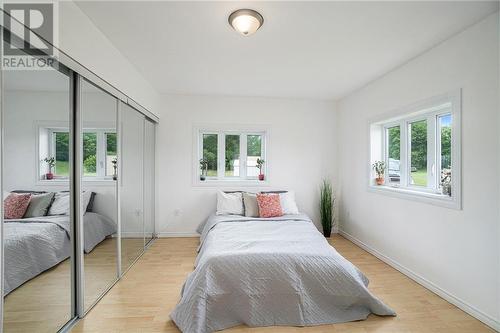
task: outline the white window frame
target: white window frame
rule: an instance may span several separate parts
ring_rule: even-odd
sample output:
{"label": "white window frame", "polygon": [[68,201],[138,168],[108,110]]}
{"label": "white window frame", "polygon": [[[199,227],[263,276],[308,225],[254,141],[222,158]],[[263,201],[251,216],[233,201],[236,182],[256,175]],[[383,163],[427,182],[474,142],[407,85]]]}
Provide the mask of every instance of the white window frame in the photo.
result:
{"label": "white window frame", "polygon": [[[211,186],[215,185],[228,186],[237,186],[241,185],[248,186],[267,186],[269,182],[268,137],[268,129],[260,127],[246,127],[235,125],[230,125],[217,127],[213,125],[206,125],[202,126],[195,126],[194,131],[195,135],[194,142],[197,144],[194,150],[193,167],[193,183],[197,186]],[[203,181],[200,180],[199,160],[203,158],[203,136],[209,134],[213,134],[217,135],[217,177],[208,177]],[[261,148],[261,158],[265,160],[263,171],[265,177],[265,181],[259,181],[257,176],[247,176],[247,141],[248,135],[259,135],[262,137]],[[225,141],[226,135],[236,135],[240,136],[240,153],[239,176],[225,176]]]}
{"label": "white window frame", "polygon": [[[398,197],[420,201],[455,209],[461,209],[461,91],[457,90],[440,96],[434,97],[407,107],[395,111],[390,114],[371,120],[369,124],[370,141],[369,158],[369,190]],[[411,184],[411,141],[410,124],[422,120],[427,120],[427,187]],[[389,165],[387,129],[400,126],[400,184],[391,183],[386,169],[385,185],[376,185],[374,181],[375,175],[370,165],[377,160],[384,160],[388,169]],[[440,188],[441,166],[441,143],[440,126],[438,121],[439,117],[450,113],[452,120],[451,156],[452,188],[452,196],[443,195]]]}
{"label": "white window frame", "polygon": [[[113,181],[113,176],[106,176],[106,162],[107,144],[106,142],[107,134],[112,133],[117,133],[116,129],[108,128],[84,128],[83,133],[96,133],[97,137],[96,150],[96,176],[82,176],[83,181]],[[69,133],[69,129],[64,127],[44,127],[48,134],[48,157],[56,157],[55,137],[55,133]],[[38,179],[38,182],[43,181],[51,182],[51,183],[59,181],[67,181],[68,177],[54,175],[54,179],[50,180]],[[39,169],[37,173],[38,177],[41,177],[42,173],[39,164]],[[38,141],[40,136],[40,129],[38,132]],[[45,157],[39,156],[39,159],[41,160]],[[37,141],[37,147],[39,144]]]}

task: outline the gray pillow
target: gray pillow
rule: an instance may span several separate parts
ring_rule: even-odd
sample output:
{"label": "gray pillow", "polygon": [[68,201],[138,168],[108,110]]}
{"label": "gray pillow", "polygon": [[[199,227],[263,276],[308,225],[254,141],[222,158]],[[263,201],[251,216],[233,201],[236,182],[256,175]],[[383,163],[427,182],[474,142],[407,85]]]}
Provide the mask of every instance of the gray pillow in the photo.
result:
{"label": "gray pillow", "polygon": [[50,193],[41,194],[32,196],[28,207],[24,215],[24,218],[37,217],[44,216],[46,215],[54,197],[54,193],[50,192]]}
{"label": "gray pillow", "polygon": [[243,200],[245,208],[245,216],[248,217],[259,217],[259,211],[256,194],[252,193],[243,193]]}

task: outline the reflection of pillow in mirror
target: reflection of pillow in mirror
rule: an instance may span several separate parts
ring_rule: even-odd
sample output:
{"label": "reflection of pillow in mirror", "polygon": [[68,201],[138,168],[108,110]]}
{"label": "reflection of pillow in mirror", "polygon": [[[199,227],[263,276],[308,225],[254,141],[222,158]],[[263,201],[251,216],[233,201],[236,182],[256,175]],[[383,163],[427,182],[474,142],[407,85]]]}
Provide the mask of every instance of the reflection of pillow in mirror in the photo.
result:
{"label": "reflection of pillow in mirror", "polygon": [[70,193],[68,192],[56,192],[54,200],[49,210],[48,215],[69,215],[70,205]]}
{"label": "reflection of pillow in mirror", "polygon": [[91,192],[91,194],[90,199],[86,208],[86,212],[93,212],[93,207],[95,199],[96,194],[95,192]]}
{"label": "reflection of pillow in mirror", "polygon": [[32,195],[30,193],[22,194],[11,193],[5,198],[4,203],[4,219],[22,219],[27,209]]}
{"label": "reflection of pillow in mirror", "polygon": [[24,213],[24,218],[37,217],[46,215],[48,211],[54,197],[55,193],[50,192],[45,194],[33,195],[30,202],[25,214]]}
{"label": "reflection of pillow in mirror", "polygon": [[90,191],[84,191],[81,196],[81,200],[82,204],[81,208],[84,213],[86,212],[92,197],[92,192]]}
{"label": "reflection of pillow in mirror", "polygon": [[[70,193],[66,191],[56,192],[54,200],[50,207],[48,215],[69,215],[70,205],[69,206],[70,200]],[[89,191],[83,191],[81,196],[82,204],[82,211],[85,213],[87,210],[92,197],[93,192]]]}

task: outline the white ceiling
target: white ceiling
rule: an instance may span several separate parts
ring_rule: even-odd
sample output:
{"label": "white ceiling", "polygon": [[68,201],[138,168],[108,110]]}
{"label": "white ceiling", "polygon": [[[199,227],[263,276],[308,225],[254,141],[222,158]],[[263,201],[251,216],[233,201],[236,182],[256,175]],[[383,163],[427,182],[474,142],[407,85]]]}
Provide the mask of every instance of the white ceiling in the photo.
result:
{"label": "white ceiling", "polygon": [[[111,1],[85,2],[77,3],[97,26],[160,93],[287,97],[319,99],[335,99],[355,90],[462,30],[498,9],[498,2],[240,2],[147,2]],[[251,8],[260,12],[265,20],[263,27],[254,35],[245,38],[231,29],[227,21],[229,14],[237,8]]]}

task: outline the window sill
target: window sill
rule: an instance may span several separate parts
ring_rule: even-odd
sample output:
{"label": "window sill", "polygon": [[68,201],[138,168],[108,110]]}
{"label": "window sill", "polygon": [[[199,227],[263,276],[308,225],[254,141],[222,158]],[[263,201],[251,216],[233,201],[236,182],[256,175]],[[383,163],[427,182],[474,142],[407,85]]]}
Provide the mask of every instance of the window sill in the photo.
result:
{"label": "window sill", "polygon": [[461,205],[457,199],[452,196],[445,195],[438,193],[426,192],[422,191],[414,190],[410,188],[400,188],[391,186],[383,185],[369,185],[368,189],[370,192],[379,193],[390,196],[404,199],[427,203],[438,206],[454,209],[461,210]]}
{"label": "window sill", "polygon": [[218,179],[207,179],[203,181],[196,179],[193,184],[193,186],[198,187],[267,187],[271,185],[268,180],[261,181],[257,179],[248,179],[244,180],[240,179],[226,179],[222,180]]}
{"label": "window sill", "polygon": [[[82,183],[86,185],[101,186],[108,186],[113,185],[118,181],[111,179],[96,179],[83,178]],[[42,180],[38,180],[35,184],[42,186],[51,186],[49,185],[58,186],[68,186],[69,184],[69,178],[65,178],[67,179],[62,179]]]}

